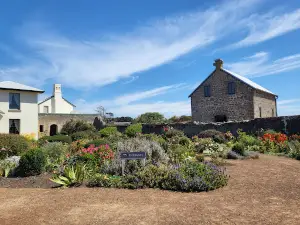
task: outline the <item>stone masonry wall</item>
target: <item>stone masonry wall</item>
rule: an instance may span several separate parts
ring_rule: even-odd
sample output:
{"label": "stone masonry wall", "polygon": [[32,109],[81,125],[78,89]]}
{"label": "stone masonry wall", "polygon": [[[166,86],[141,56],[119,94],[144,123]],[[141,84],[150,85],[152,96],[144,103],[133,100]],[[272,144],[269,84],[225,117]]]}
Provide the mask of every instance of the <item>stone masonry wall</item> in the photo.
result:
{"label": "stone masonry wall", "polygon": [[90,123],[95,125],[96,128],[100,129],[102,125],[101,121],[98,114],[54,114],[48,113],[50,114],[39,113],[39,127],[43,125],[44,132],[39,132],[39,137],[46,135],[50,135],[50,126],[54,124],[57,125],[57,132],[59,133],[63,125],[68,121],[72,119],[79,120],[84,120]]}
{"label": "stone masonry wall", "polygon": [[[277,116],[276,107],[276,101],[275,96],[258,90],[256,90],[254,96],[254,114],[255,118],[259,118],[262,117],[263,118],[268,117],[272,117]],[[260,109],[261,111],[261,117],[260,115]]]}
{"label": "stone masonry wall", "polygon": [[[274,117],[268,118],[259,118],[248,121],[238,122],[219,123],[215,123],[199,124],[199,125],[191,123],[185,124],[171,124],[171,126],[176,129],[181,130],[189,137],[191,137],[198,134],[202,131],[210,129],[214,129],[223,132],[229,131],[236,135],[239,128],[246,132],[255,134],[257,131],[270,129],[274,130],[278,132],[282,132],[290,135],[293,134],[300,134],[300,115],[295,116]],[[143,133],[150,133],[163,134],[163,127],[167,125],[163,124],[157,125],[143,124]]]}
{"label": "stone masonry wall", "polygon": [[[237,121],[253,119],[254,118],[253,101],[254,89],[235,78],[222,71],[217,69],[191,96],[191,103],[192,117],[193,121],[206,122],[215,122],[215,115],[226,115],[229,122],[230,121]],[[232,95],[228,95],[228,82],[233,81],[236,83],[236,94]],[[204,97],[204,85],[210,85],[211,89],[211,97]]]}

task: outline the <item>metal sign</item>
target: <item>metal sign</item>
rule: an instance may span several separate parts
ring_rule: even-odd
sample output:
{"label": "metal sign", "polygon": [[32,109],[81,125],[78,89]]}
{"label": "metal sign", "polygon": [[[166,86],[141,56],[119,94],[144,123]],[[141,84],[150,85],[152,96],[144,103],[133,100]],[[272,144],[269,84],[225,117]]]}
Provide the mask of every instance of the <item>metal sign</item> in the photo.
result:
{"label": "metal sign", "polygon": [[121,152],[121,156],[120,154],[121,159],[145,159],[146,157],[146,153],[144,152]]}
{"label": "metal sign", "polygon": [[125,168],[125,164],[126,160],[142,160],[143,164],[143,166],[145,166],[146,160],[146,153],[144,152],[122,152],[121,151],[120,156],[122,163],[122,175],[124,175]]}

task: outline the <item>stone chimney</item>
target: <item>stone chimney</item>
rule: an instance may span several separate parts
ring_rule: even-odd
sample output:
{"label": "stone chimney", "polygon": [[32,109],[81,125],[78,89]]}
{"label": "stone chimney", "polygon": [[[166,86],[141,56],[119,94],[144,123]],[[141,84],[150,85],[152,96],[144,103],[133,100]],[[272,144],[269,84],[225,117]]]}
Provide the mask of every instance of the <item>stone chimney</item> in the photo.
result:
{"label": "stone chimney", "polygon": [[223,60],[221,59],[216,59],[213,65],[216,67],[216,70],[219,70],[223,68]]}

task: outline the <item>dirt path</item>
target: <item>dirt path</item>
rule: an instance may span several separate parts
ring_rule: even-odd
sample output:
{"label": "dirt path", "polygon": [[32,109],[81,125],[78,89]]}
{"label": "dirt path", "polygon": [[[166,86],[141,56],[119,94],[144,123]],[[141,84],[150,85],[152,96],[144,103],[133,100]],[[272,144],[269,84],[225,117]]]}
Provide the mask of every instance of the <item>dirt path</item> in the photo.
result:
{"label": "dirt path", "polygon": [[258,160],[234,161],[227,169],[231,177],[228,187],[206,193],[180,193],[150,189],[142,190],[90,189],[86,188],[68,189],[0,189],[0,225],[9,224],[9,225],[22,224],[140,224],[229,224],[300,224],[300,162],[295,160],[272,156],[263,156]]}

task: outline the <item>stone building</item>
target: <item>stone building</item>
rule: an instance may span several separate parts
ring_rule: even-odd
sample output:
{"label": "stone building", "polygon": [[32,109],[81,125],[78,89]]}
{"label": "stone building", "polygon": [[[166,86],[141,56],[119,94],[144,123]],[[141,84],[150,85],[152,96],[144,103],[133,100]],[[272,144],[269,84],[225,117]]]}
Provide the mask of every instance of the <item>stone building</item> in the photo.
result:
{"label": "stone building", "polygon": [[67,100],[62,96],[61,84],[54,84],[53,89],[53,95],[48,98],[47,98],[38,104],[39,108],[39,113],[62,113],[67,114],[74,113],[74,109],[76,106]]}
{"label": "stone building", "polygon": [[276,105],[277,95],[250,80],[249,79],[223,68],[223,62],[221,59],[217,59],[214,64],[215,70],[190,94],[191,100],[192,121],[207,122],[220,122],[233,121],[250,120],[255,118],[272,117],[277,116],[277,103]]}

